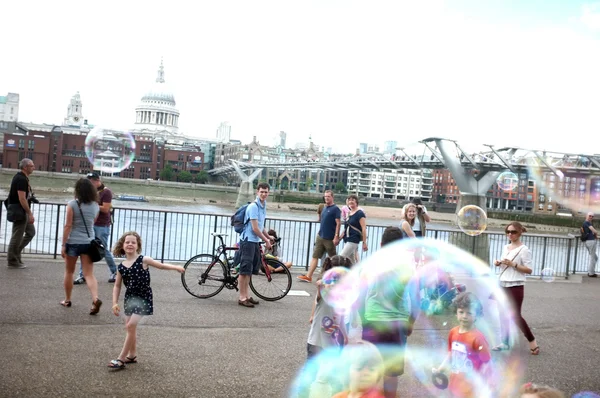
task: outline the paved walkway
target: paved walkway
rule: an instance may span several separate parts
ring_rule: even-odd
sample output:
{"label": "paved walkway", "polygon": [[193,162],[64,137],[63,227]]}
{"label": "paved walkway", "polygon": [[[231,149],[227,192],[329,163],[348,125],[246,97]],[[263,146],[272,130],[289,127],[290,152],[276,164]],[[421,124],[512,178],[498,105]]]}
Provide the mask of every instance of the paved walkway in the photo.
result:
{"label": "paved walkway", "polygon": [[[155,315],[145,318],[139,329],[139,363],[119,372],[110,372],[105,365],[119,353],[125,336],[122,319],[113,316],[110,311],[112,285],[107,283],[108,269],[102,265],[95,269],[104,305],[98,317],[88,315],[91,300],[86,286],[75,286],[71,308],[63,308],[58,303],[63,297],[62,284],[63,262],[43,259],[25,259],[30,268],[22,270],[6,269],[5,258],[0,258],[0,348],[4,365],[0,377],[0,396],[51,397],[109,396],[114,397],[146,396],[161,397],[285,397],[290,380],[304,361],[309,315],[315,289],[313,285],[294,281],[293,289],[307,291],[312,297],[291,296],[274,303],[262,302],[256,309],[238,307],[234,291],[224,291],[214,298],[203,300],[192,298],[181,286],[179,274],[152,269],[152,279],[155,301]],[[584,390],[600,391],[598,368],[600,353],[600,281],[583,277],[580,283],[528,283],[524,312],[540,343],[542,354],[538,357],[525,356],[528,366],[525,379],[555,386],[570,394]],[[418,384],[405,374],[400,381],[401,397],[424,396]]]}

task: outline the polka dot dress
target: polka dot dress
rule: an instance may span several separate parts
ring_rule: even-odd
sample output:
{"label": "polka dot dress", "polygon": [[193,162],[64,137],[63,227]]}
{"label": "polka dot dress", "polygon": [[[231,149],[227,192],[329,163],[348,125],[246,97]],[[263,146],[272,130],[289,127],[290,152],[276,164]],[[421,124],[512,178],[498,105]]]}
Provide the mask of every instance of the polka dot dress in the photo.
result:
{"label": "polka dot dress", "polygon": [[133,314],[144,315],[153,315],[153,302],[152,291],[150,285],[150,274],[149,269],[144,269],[143,264],[143,256],[140,255],[130,267],[125,267],[122,262],[118,267],[118,272],[121,274],[126,290],[124,298],[124,310],[126,317]]}

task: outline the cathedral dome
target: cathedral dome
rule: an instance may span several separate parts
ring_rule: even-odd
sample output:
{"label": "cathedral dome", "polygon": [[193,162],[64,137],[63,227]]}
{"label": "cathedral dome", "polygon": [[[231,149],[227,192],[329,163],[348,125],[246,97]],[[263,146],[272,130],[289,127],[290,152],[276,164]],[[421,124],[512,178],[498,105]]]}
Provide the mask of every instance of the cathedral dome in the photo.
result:
{"label": "cathedral dome", "polygon": [[145,93],[141,99],[144,102],[158,101],[159,102],[166,102],[170,105],[175,106],[176,104],[175,100],[174,95],[166,83],[157,81],[154,84],[152,88]]}

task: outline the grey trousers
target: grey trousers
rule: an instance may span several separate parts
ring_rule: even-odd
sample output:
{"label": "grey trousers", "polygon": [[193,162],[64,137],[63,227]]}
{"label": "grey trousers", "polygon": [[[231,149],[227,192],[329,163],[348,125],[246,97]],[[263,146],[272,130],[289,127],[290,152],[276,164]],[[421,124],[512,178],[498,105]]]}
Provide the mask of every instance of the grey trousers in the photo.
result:
{"label": "grey trousers", "polygon": [[21,261],[21,251],[28,245],[35,235],[35,228],[34,224],[29,224],[28,215],[24,221],[13,222],[12,230],[12,234],[8,249],[7,256],[8,266],[18,266]]}
{"label": "grey trousers", "polygon": [[585,245],[589,251],[590,257],[588,269],[588,275],[592,275],[596,273],[595,270],[596,264],[598,260],[598,256],[596,252],[597,245],[597,241],[598,240],[594,239],[593,240],[589,240],[585,241]]}

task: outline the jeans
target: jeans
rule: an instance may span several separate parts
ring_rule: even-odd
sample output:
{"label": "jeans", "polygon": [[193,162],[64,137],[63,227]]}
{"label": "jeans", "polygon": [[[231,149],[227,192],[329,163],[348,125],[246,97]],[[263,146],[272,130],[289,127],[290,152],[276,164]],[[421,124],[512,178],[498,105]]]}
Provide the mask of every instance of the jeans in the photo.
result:
{"label": "jeans", "polygon": [[24,220],[13,222],[12,230],[12,234],[7,253],[8,266],[18,266],[21,261],[21,251],[28,245],[35,235],[35,225],[28,222],[28,215]]}
{"label": "jeans", "polygon": [[585,245],[589,252],[590,256],[588,270],[588,275],[592,275],[596,274],[595,270],[596,264],[598,260],[598,256],[596,252],[597,242],[596,238],[592,240],[589,240],[585,241]]}
{"label": "jeans", "polygon": [[[93,229],[96,237],[100,239],[104,245],[106,249],[105,254],[105,260],[110,270],[111,274],[116,274],[117,268],[113,257],[108,244],[108,239],[110,232],[110,226],[98,226],[94,225]],[[80,268],[79,277],[83,279],[83,274],[82,269],[80,263]]]}

